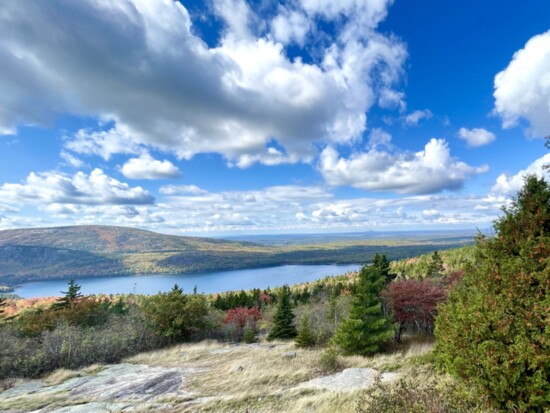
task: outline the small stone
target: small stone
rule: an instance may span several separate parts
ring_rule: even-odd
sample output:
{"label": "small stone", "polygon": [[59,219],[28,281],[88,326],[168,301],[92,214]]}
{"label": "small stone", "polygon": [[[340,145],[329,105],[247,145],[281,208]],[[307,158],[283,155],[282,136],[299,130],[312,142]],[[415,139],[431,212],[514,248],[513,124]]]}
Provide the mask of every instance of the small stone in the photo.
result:
{"label": "small stone", "polygon": [[287,352],[283,354],[283,358],[288,359],[292,359],[296,358],[296,352],[292,351],[294,352]]}

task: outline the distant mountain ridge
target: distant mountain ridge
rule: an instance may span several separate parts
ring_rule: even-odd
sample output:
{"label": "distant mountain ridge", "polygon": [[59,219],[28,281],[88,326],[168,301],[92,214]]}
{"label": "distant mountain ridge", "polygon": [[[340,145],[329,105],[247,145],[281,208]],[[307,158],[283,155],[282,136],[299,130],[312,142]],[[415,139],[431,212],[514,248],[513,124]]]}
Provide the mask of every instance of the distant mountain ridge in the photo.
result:
{"label": "distant mountain ridge", "polygon": [[0,246],[9,245],[41,246],[48,247],[62,248],[99,253],[124,253],[148,251],[181,251],[205,244],[217,245],[222,243],[239,245],[251,243],[207,238],[167,235],[139,229],[113,226],[88,225],[84,226],[74,226],[43,228],[15,229],[4,230],[0,231]]}
{"label": "distant mountain ridge", "polygon": [[411,257],[439,249],[446,249],[464,245],[472,241],[471,237],[454,237],[446,239],[440,237],[420,238],[416,235],[410,238],[384,240],[380,239],[358,240],[330,242],[330,236],[325,237],[324,242],[286,245],[263,245],[252,242],[159,234],[154,232],[139,229],[111,226],[89,225],[44,228],[13,229],[0,231],[0,285],[12,286],[24,282],[38,280],[88,276],[105,276],[143,274],[206,272],[275,266],[287,264],[349,264],[369,262],[376,252],[384,253],[391,259]]}

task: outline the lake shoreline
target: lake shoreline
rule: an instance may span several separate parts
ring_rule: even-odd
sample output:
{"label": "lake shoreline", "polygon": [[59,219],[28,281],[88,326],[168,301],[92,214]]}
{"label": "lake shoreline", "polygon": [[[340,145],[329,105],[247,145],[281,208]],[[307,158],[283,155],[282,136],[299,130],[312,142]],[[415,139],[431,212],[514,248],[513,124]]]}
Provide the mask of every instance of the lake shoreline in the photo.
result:
{"label": "lake shoreline", "polygon": [[[269,287],[275,287],[285,284],[293,284],[312,281],[329,276],[335,276],[356,271],[360,268],[361,264],[321,264],[319,265],[290,265],[250,268],[235,270],[194,273],[162,274],[135,274],[112,276],[73,277],[83,288],[82,293],[87,294],[155,294],[161,291],[167,291],[176,283],[188,291],[192,291],[196,285],[199,292],[209,294],[230,291],[236,291],[257,288],[265,289]],[[65,277],[47,280],[41,280],[18,283],[10,293],[15,294],[23,298],[32,298],[48,296],[58,296],[66,287],[66,283],[71,277]]]}

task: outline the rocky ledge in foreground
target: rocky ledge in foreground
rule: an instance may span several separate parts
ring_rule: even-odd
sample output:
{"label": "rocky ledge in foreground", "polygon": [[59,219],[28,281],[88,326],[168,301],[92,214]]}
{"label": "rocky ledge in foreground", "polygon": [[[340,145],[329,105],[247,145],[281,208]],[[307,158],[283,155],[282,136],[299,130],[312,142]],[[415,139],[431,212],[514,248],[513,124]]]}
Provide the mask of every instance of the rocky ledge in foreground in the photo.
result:
{"label": "rocky ledge in foreground", "polygon": [[[171,398],[180,400],[193,397],[182,388],[185,380],[191,374],[196,373],[200,369],[151,367],[144,365],[118,364],[105,367],[99,371],[70,378],[59,384],[49,385],[43,380],[30,381],[0,393],[0,402],[12,412],[23,412],[34,411],[38,413],[47,412],[65,413],[80,412],[106,412],[132,410],[137,404],[146,404],[157,409],[170,409],[170,404],[165,402]],[[32,410],[33,400],[51,399],[52,405],[38,410]]]}

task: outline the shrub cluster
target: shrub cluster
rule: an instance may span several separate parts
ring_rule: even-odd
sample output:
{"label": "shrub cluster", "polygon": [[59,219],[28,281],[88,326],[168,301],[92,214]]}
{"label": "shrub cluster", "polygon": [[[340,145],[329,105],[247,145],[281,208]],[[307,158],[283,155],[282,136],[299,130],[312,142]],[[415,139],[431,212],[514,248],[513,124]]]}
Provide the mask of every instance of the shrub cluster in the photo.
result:
{"label": "shrub cluster", "polygon": [[469,389],[464,388],[460,383],[442,380],[442,377],[431,374],[421,380],[408,378],[400,380],[394,383],[382,383],[379,376],[372,386],[363,393],[356,406],[356,413],[400,413],[404,412],[415,413],[443,413],[447,412],[460,413],[491,413],[496,411],[489,408],[479,395],[471,393]]}
{"label": "shrub cluster", "polygon": [[464,378],[479,386],[488,395],[495,406],[508,411],[542,411],[550,405],[550,325],[549,321],[550,297],[550,185],[542,179],[532,176],[527,178],[524,186],[510,207],[504,210],[504,216],[495,223],[496,237],[489,239],[479,237],[476,247],[476,265],[467,269],[466,273],[451,292],[448,302],[441,308],[436,323],[436,354],[439,364],[448,371]]}
{"label": "shrub cluster", "polygon": [[84,328],[61,321],[52,329],[43,330],[40,335],[28,336],[21,335],[15,325],[7,325],[0,329],[0,378],[13,377],[37,377],[49,371],[59,368],[76,368],[95,363],[109,363],[118,362],[123,358],[141,351],[149,350],[160,345],[159,341],[140,319],[132,315],[113,316],[101,326]]}

